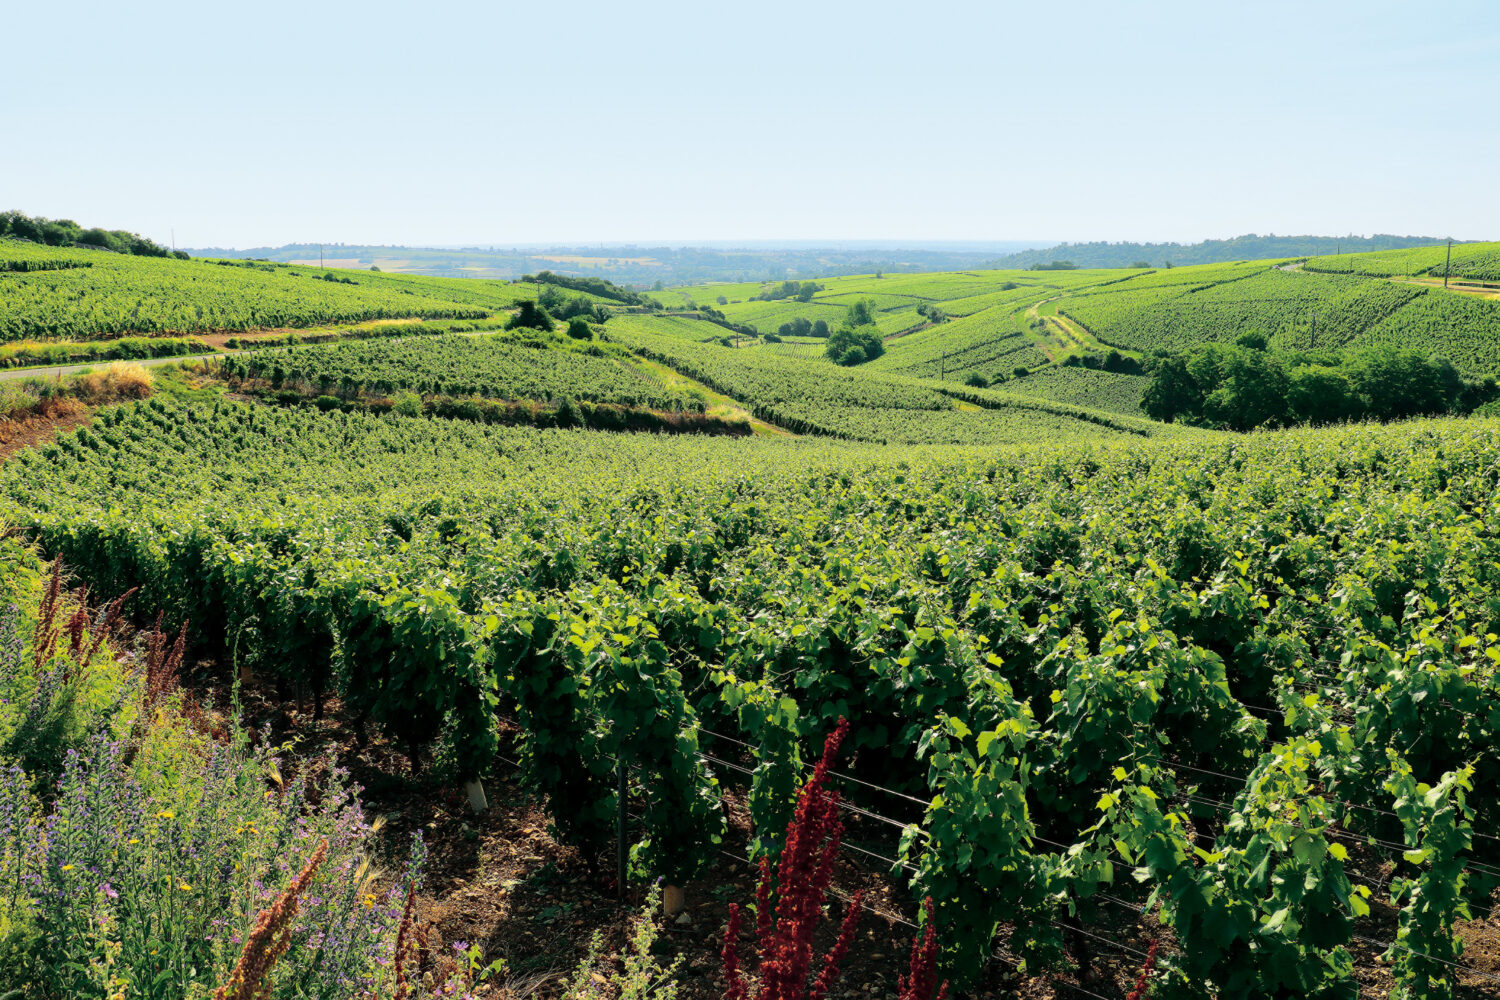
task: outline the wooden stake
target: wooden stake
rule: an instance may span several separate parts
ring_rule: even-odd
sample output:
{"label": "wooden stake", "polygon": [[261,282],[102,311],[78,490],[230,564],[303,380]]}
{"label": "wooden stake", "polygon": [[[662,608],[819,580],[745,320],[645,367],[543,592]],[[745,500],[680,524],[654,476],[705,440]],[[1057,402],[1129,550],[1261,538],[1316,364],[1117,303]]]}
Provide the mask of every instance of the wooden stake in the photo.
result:
{"label": "wooden stake", "polygon": [[486,794],[482,783],[478,778],[465,782],[464,789],[471,809],[478,814],[483,814],[489,808]]}

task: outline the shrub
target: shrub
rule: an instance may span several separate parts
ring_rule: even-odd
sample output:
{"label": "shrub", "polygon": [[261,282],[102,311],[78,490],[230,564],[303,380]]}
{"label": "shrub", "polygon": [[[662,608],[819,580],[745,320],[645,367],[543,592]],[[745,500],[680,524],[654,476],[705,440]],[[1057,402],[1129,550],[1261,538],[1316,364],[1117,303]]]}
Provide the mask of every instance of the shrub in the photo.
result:
{"label": "shrub", "polygon": [[505,323],[505,329],[510,330],[521,328],[528,328],[549,331],[553,330],[555,325],[551,317],[545,309],[536,303],[527,300],[519,303],[519,312]]}
{"label": "shrub", "polygon": [[989,380],[982,375],[977,373],[971,373],[965,379],[965,384],[972,387],[979,388],[986,388],[990,385]]}
{"label": "shrub", "polygon": [[836,363],[845,366],[856,365],[880,356],[884,353],[884,343],[879,331],[869,325],[856,328],[843,327],[833,333],[828,339],[825,349],[825,355]]}
{"label": "shrub", "polygon": [[392,410],[402,416],[414,417],[422,415],[423,410],[421,400],[415,393],[408,391],[402,391],[395,397]]}
{"label": "shrub", "polygon": [[581,318],[574,318],[569,321],[566,334],[571,338],[578,340],[593,340],[593,332],[589,322]]}

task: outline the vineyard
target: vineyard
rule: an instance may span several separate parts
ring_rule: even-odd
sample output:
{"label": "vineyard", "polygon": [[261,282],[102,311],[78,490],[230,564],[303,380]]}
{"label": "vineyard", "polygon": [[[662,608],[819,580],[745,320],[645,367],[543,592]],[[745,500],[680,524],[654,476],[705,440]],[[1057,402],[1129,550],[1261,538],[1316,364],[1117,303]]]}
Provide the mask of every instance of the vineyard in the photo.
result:
{"label": "vineyard", "polygon": [[656,333],[657,318],[619,317],[607,326],[608,337],[644,356],[663,363],[713,389],[745,403],[759,419],[797,433],[879,443],[989,445],[1073,438],[1093,439],[1120,434],[1167,432],[1164,425],[1143,423],[1128,427],[1117,419],[1037,399],[996,395],[960,401],[963,386],[872,371],[841,369],[822,360],[804,359],[765,349],[737,350]]}
{"label": "vineyard", "polygon": [[[1204,342],[1229,341],[1246,332],[1259,331],[1283,347],[1359,347],[1392,342],[1448,357],[1466,375],[1483,375],[1495,371],[1494,335],[1500,327],[1500,303],[1413,285],[1353,276],[1268,269],[1247,275],[1222,276],[1225,265],[1209,265],[1202,270],[1219,272],[1204,283],[1147,286],[1140,278],[1061,300],[1058,309],[1105,343],[1132,351],[1183,350]],[[1164,273],[1174,277],[1197,268],[1179,268]]]}
{"label": "vineyard", "polygon": [[[1445,266],[1449,251],[1445,245],[1428,247],[1315,257],[1308,260],[1304,266],[1308,271],[1387,277],[1445,276]],[[1451,249],[1452,262],[1448,277],[1500,282],[1500,245],[1493,243],[1455,244]]]}
{"label": "vineyard", "polygon": [[[1500,876],[1497,721],[1500,422],[1437,422],[1088,450],[1055,446],[986,453],[781,440],[650,439],[216,404],[184,408],[157,400],[123,407],[0,470],[0,516],[26,530],[103,593],[140,585],[144,605],[191,622],[206,653],[232,642],[242,663],[318,698],[337,692],[346,708],[420,759],[446,730],[466,771],[482,777],[492,765],[499,714],[522,724],[521,773],[571,844],[599,851],[611,834],[619,761],[640,797],[634,863],[677,881],[716,865],[725,832],[720,797],[742,787],[764,850],[786,822],[800,761],[840,717],[849,719],[851,801],[904,829],[876,824],[849,842],[934,903],[947,975],[975,983],[996,952],[1036,974],[1088,961],[1089,947],[1145,949],[1133,922],[1140,912],[1160,926],[1163,988],[1236,997],[1353,995],[1379,942],[1395,983],[1424,997],[1458,982],[1486,988],[1461,951]],[[924,410],[919,382],[883,388],[904,413]]]}
{"label": "vineyard", "polygon": [[475,396],[492,399],[581,400],[669,410],[703,406],[703,399],[664,384],[628,362],[625,352],[596,344],[575,346],[561,335],[520,339],[511,334],[428,336],[417,340],[365,340],[255,352],[224,362],[227,373],[268,381],[275,389],[292,382],[323,392],[390,394],[403,390],[432,395]]}
{"label": "vineyard", "polygon": [[[1117,271],[974,272],[684,288],[653,294],[677,315],[622,303],[552,331],[505,312],[540,286],[20,248],[1,277],[0,317],[47,316],[59,329],[12,350],[18,358],[79,349],[47,338],[179,328],[300,327],[227,343],[225,356],[158,377],[159,396],[117,405],[0,465],[0,522],[97,594],[133,594],[135,621],[189,623],[190,660],[287,705],[289,739],[343,728],[359,748],[382,747],[387,771],[443,777],[482,805],[484,784],[522,796],[593,883],[616,846],[627,884],[710,885],[728,860],[787,858],[798,789],[831,732],[846,830],[838,884],[881,887],[887,916],[931,925],[954,996],[1051,981],[1058,996],[1114,990],[1124,966],[1152,981],[1153,996],[1227,1000],[1372,996],[1472,1000],[1500,986],[1494,922],[1500,873],[1500,419],[1477,417],[1241,434],[1144,419],[1141,407],[1154,352],[1229,342],[1233,358],[1291,348],[1403,347],[1446,356],[1466,377],[1496,370],[1497,303],[1415,283],[1257,262]],[[824,337],[763,338],[723,325],[823,318],[834,327],[867,302],[886,351],[851,368],[827,360]],[[399,879],[372,902],[361,975],[377,981],[374,938],[396,933]],[[366,849],[364,829],[340,848],[345,869]],[[115,341],[141,352],[181,340]],[[680,314],[711,302],[724,318]]]}
{"label": "vineyard", "polygon": [[176,334],[271,327],[297,327],[395,317],[480,318],[534,295],[534,287],[463,279],[429,278],[246,262],[185,261],[73,249],[54,249],[20,241],[0,240],[0,343],[19,340],[84,339],[127,334]]}

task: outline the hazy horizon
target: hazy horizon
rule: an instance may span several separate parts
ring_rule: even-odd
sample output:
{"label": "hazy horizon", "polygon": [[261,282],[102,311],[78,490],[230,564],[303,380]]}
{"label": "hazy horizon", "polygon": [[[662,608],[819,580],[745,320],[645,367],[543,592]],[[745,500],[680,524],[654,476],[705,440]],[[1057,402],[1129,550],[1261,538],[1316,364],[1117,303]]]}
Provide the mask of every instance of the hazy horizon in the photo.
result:
{"label": "hazy horizon", "polygon": [[632,7],[577,5],[563,19],[543,8],[456,3],[421,15],[394,3],[216,7],[164,1],[130,8],[87,0],[63,9],[28,4],[9,12],[12,98],[0,113],[9,153],[0,163],[0,207],[136,232],[184,247],[253,247],[305,242],[414,246],[707,245],[868,240],[892,243],[1196,242],[1250,233],[1381,233],[1474,239],[1500,236],[1500,200],[1492,198],[1500,135],[1470,104],[1500,90],[1500,6],[1459,0],[1436,19],[1393,1],[1239,5],[1078,3],[1065,8],[953,3],[916,17],[905,5],[863,4],[858,10],[771,2],[748,14],[674,2]]}

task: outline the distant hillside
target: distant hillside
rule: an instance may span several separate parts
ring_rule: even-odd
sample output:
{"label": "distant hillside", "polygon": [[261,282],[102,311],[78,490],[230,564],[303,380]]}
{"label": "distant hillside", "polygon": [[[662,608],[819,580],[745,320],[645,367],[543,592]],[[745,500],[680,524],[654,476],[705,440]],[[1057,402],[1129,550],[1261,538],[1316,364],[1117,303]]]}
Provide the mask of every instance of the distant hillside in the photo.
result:
{"label": "distant hillside", "polygon": [[717,282],[768,281],[882,272],[897,273],[952,271],[985,266],[1003,254],[1029,245],[1017,240],[968,247],[931,245],[907,248],[841,245],[825,246],[684,247],[607,245],[505,248],[500,246],[453,248],[430,248],[308,243],[246,249],[202,248],[190,251],[196,257],[258,259],[315,266],[321,258],[327,266],[446,277],[468,277],[510,280],[542,271],[573,277],[596,277],[637,288]]}
{"label": "distant hillside", "polygon": [[1001,259],[996,266],[1004,268],[1025,269],[1066,261],[1082,268],[1129,267],[1140,262],[1156,268],[1169,264],[1176,266],[1274,258],[1314,256],[1416,247],[1444,242],[1442,238],[1378,234],[1368,237],[1281,236],[1250,234],[1224,240],[1208,240],[1197,244],[1110,242],[1064,243],[1047,249],[1023,251]]}

